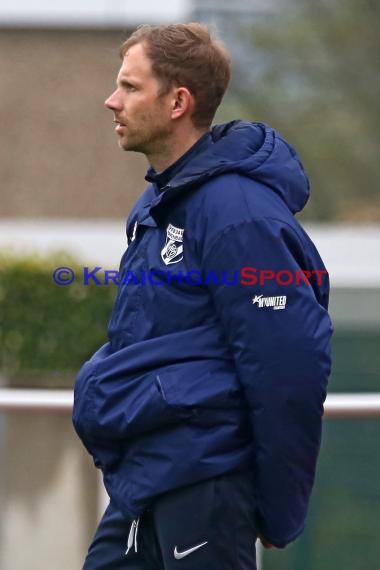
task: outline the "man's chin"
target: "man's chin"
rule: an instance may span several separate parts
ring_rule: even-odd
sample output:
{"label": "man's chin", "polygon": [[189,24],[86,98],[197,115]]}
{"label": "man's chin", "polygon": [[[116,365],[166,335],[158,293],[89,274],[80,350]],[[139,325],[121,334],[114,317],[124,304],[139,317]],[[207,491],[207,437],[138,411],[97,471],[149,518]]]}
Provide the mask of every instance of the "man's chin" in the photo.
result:
{"label": "man's chin", "polygon": [[133,141],[127,140],[119,139],[118,143],[121,150],[127,151],[145,153],[145,146],[141,144],[139,145],[136,141],[134,144]]}
{"label": "man's chin", "polygon": [[121,137],[118,142],[119,147],[123,150],[126,151],[132,150],[131,148],[131,144],[127,140],[123,140]]}

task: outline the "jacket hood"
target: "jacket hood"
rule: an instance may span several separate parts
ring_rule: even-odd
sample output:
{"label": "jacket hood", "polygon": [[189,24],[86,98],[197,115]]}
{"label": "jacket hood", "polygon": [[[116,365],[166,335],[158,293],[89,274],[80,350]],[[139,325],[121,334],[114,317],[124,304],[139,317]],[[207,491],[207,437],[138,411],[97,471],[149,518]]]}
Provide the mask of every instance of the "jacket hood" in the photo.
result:
{"label": "jacket hood", "polygon": [[310,191],[308,179],[300,160],[292,146],[284,140],[278,132],[264,124],[237,120],[215,126],[210,130],[211,143],[205,150],[187,164],[171,181],[169,187],[176,188],[198,184],[221,174],[232,172],[238,173],[265,185],[281,196],[291,211],[295,213],[302,210],[308,199]]}

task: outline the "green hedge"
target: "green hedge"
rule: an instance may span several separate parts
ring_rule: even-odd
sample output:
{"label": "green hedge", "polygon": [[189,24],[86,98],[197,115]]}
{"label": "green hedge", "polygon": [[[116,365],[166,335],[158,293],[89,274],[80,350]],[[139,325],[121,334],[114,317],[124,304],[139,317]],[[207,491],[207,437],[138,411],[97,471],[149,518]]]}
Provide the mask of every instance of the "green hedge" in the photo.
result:
{"label": "green hedge", "polygon": [[[0,374],[3,378],[3,383],[14,386],[31,386],[67,387],[72,386],[74,375],[83,362],[102,344],[106,341],[106,332],[112,306],[117,290],[116,285],[98,286],[93,283],[83,286],[83,264],[64,253],[57,253],[48,257],[16,258],[0,253]],[[59,266],[68,266],[74,270],[76,278],[70,285],[60,286],[53,281],[53,271]]]}

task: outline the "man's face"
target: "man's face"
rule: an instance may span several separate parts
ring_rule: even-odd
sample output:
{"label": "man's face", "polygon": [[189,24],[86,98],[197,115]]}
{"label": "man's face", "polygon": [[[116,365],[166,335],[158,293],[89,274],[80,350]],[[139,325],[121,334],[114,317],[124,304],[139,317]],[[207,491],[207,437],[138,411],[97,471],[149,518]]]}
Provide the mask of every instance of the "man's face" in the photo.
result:
{"label": "man's face", "polygon": [[116,80],[117,88],[104,103],[114,114],[115,129],[119,138],[119,146],[125,150],[136,151],[149,155],[159,151],[161,145],[165,145],[166,140],[172,131],[171,113],[172,107],[172,98],[170,93],[159,97],[160,84],[152,72],[150,59],[146,56],[143,44],[135,44],[128,49]]}

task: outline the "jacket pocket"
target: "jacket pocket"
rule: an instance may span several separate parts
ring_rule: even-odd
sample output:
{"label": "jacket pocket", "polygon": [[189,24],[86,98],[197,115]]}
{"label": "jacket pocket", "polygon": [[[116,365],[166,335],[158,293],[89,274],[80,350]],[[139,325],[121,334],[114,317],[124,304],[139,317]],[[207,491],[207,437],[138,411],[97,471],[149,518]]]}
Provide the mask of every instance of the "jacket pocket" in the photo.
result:
{"label": "jacket pocket", "polygon": [[224,361],[201,360],[184,362],[165,366],[143,374],[126,373],[122,355],[117,353],[109,355],[104,358],[93,358],[82,367],[76,381],[73,420],[76,429],[85,444],[90,441],[104,442],[109,441],[119,441],[135,437],[141,434],[167,426],[191,420],[199,408],[228,410],[245,407],[234,370]]}
{"label": "jacket pocket", "polygon": [[86,391],[86,395],[78,406],[74,415],[77,429],[86,438],[100,442],[123,440],[184,420],[191,415],[189,411],[169,402],[164,395],[156,373],[152,372],[142,375],[130,377],[99,375],[96,370],[88,379],[89,386]]}
{"label": "jacket pocket", "polygon": [[245,408],[245,402],[233,366],[223,361],[204,361],[192,361],[171,365],[158,371],[157,378],[163,397],[168,404],[179,409],[197,408],[220,409]]}

